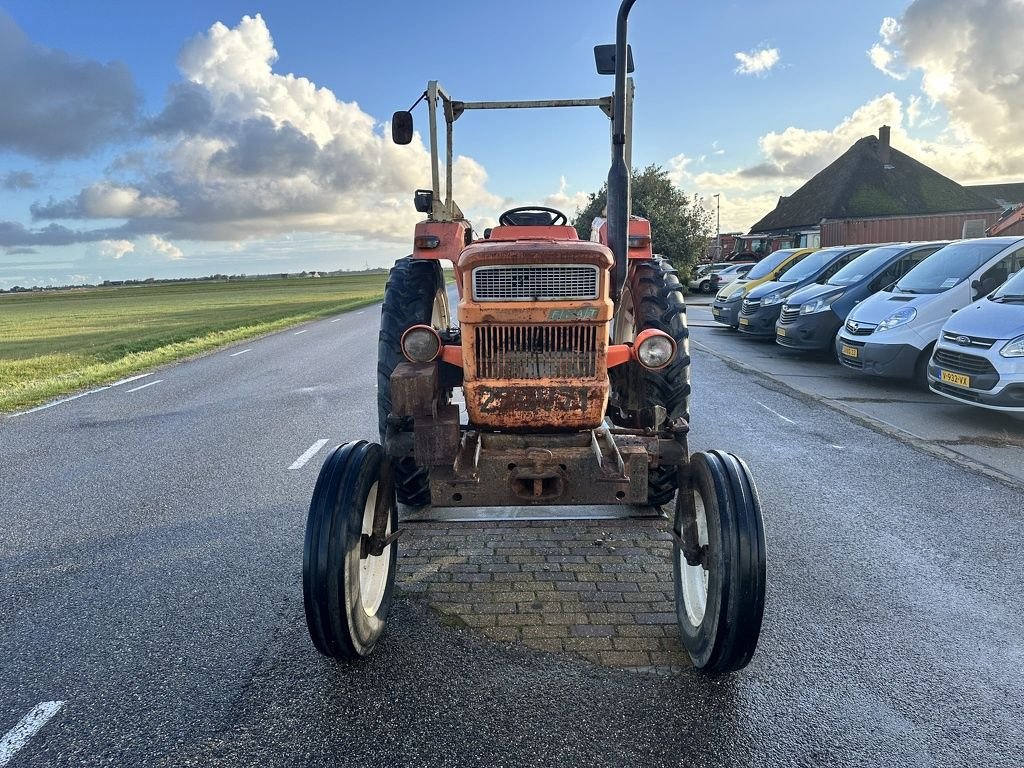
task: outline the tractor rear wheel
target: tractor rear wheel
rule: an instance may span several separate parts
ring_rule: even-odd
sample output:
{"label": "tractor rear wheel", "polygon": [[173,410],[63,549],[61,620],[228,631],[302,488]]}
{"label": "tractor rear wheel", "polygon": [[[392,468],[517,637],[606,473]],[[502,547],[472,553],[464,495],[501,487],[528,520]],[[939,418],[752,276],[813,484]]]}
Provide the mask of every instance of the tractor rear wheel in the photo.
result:
{"label": "tractor rear wheel", "polygon": [[[663,407],[669,422],[679,418],[689,420],[690,374],[689,336],[683,288],[671,263],[657,255],[652,261],[642,261],[631,264],[616,316],[614,327],[614,342],[618,344],[632,342],[639,333],[648,329],[660,330],[672,336],[677,346],[676,356],[667,366],[659,370],[647,370],[632,362],[610,370],[613,400],[619,412],[612,411],[612,420],[621,426],[636,427],[655,427],[655,407]],[[660,505],[669,502],[675,494],[677,486],[677,467],[665,465],[651,470],[649,477],[649,504]]]}
{"label": "tractor rear wheel", "polygon": [[[377,556],[364,552],[363,539],[372,533],[378,494],[394,492],[381,480],[381,467],[385,458],[381,445],[359,441],[338,446],[326,460],[320,471],[308,514],[303,557],[303,595],[307,626],[314,645],[322,654],[344,660],[353,660],[369,655],[384,629],[391,604],[397,565],[397,544],[391,543]],[[390,535],[397,527],[397,506],[393,497],[388,501],[389,516],[385,534]]]}
{"label": "tractor rear wheel", "polygon": [[[388,417],[392,410],[391,391],[391,376],[395,367],[405,359],[400,344],[403,333],[412,325],[427,324],[439,330],[447,330],[450,324],[450,316],[442,269],[438,261],[406,257],[396,261],[387,281],[382,309],[378,349],[377,386],[379,428],[382,442],[385,438]],[[427,470],[418,466],[412,456],[393,460],[393,473],[398,501],[411,506],[425,506],[431,503]]]}
{"label": "tractor rear wheel", "polygon": [[701,553],[701,563],[690,566],[679,543],[686,537],[686,506],[677,502],[674,527],[676,541],[673,551],[673,569],[677,618],[682,642],[697,669],[707,675],[719,675],[740,669],[749,663],[758,641],[764,610],[766,571],[766,547],[759,498],[748,469],[742,460],[726,452],[712,451],[693,455],[690,461],[692,489],[680,489],[680,498],[685,491],[694,494],[696,544]]}

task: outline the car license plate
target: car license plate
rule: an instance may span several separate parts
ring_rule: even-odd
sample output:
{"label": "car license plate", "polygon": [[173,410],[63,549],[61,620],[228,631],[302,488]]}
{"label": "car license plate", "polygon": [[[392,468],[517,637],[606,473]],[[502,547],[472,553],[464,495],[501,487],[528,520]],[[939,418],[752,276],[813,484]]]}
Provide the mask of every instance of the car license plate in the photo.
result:
{"label": "car license plate", "polygon": [[855,358],[859,358],[859,349],[855,347],[850,346],[843,344],[841,344],[840,350],[843,355],[848,357]]}
{"label": "car license plate", "polygon": [[787,336],[787,331],[783,328],[777,328],[776,330],[778,336],[785,337]]}
{"label": "car license plate", "polygon": [[970,387],[970,376],[954,373],[949,371],[941,370],[940,375],[941,380],[944,382],[963,387]]}
{"label": "car license plate", "polygon": [[712,308],[712,312],[714,317],[716,317],[720,316],[721,312],[718,308]]}
{"label": "car license plate", "polygon": [[749,325],[749,320],[746,318],[739,318],[739,321],[738,321],[740,325]]}

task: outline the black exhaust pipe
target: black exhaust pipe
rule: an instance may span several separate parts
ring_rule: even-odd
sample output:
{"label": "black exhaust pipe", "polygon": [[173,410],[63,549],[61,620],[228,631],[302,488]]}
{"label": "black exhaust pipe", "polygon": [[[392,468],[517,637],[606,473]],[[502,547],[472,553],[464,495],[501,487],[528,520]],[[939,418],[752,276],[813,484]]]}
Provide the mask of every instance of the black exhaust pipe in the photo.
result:
{"label": "black exhaust pipe", "polygon": [[628,229],[630,210],[630,171],[625,164],[625,146],[627,138],[625,134],[626,78],[628,53],[627,44],[627,18],[635,0],[623,0],[618,11],[616,34],[615,73],[613,101],[612,164],[609,171],[607,186],[608,190],[607,211],[609,245],[615,258],[614,271],[613,298],[617,301],[622,291],[626,277],[628,253]]}

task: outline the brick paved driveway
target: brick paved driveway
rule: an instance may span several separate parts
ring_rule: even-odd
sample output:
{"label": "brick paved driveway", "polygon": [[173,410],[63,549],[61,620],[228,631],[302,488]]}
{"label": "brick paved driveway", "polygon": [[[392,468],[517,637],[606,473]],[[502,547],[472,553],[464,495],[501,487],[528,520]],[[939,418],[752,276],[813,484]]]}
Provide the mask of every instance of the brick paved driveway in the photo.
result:
{"label": "brick paved driveway", "polygon": [[400,543],[398,585],[403,592],[420,595],[452,623],[471,628],[496,641],[519,644],[539,650],[572,654],[597,664],[639,670],[675,671],[691,665],[678,639],[673,594],[669,524],[664,518],[647,519],[525,522],[402,522],[407,529]]}

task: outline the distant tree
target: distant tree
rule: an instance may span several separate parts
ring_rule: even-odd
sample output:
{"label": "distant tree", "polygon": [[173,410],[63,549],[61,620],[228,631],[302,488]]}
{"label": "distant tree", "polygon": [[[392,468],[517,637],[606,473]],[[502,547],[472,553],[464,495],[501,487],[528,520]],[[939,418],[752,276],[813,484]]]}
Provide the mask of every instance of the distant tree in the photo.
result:
{"label": "distant tree", "polygon": [[[703,251],[706,239],[713,231],[711,215],[693,198],[689,198],[671,182],[666,170],[655,164],[641,170],[633,169],[631,185],[633,214],[651,221],[653,253],[664,255],[681,271],[688,271]],[[582,239],[590,239],[593,218],[601,215],[607,205],[607,182],[599,191],[588,196],[588,203],[584,208],[578,209],[572,222]]]}

